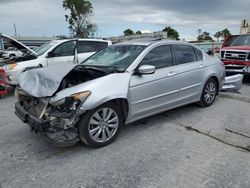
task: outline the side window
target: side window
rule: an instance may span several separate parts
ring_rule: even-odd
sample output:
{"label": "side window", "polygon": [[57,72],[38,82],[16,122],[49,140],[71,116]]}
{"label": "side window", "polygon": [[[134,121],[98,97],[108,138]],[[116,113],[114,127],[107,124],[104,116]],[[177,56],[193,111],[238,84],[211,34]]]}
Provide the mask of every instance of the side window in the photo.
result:
{"label": "side window", "polygon": [[94,52],[99,51],[107,47],[108,45],[108,43],[107,42],[91,41],[79,41],[78,44],[78,53],[83,53]]}
{"label": "side window", "polygon": [[106,42],[96,42],[97,46],[97,51],[99,51],[107,47],[108,47],[108,43]]}
{"label": "side window", "polygon": [[95,52],[97,51],[97,47],[95,42],[89,41],[78,41],[78,53],[84,53]]}
{"label": "side window", "polygon": [[169,45],[164,45],[166,46],[160,46],[155,48],[148,53],[143,59],[140,64],[141,65],[152,65],[156,67],[156,68],[160,68],[172,66],[173,62],[172,54],[171,49]]}
{"label": "side window", "polygon": [[202,61],[203,60],[203,56],[202,51],[196,48],[195,49],[194,47],[197,58],[198,61]]}
{"label": "side window", "polygon": [[196,55],[193,47],[188,45],[174,45],[175,53],[178,64],[183,64],[191,62],[197,61]]}
{"label": "side window", "polygon": [[53,57],[69,56],[74,56],[75,52],[75,47],[76,41],[68,41],[70,42],[66,42],[60,45],[55,49],[54,50],[52,53],[53,53]]}

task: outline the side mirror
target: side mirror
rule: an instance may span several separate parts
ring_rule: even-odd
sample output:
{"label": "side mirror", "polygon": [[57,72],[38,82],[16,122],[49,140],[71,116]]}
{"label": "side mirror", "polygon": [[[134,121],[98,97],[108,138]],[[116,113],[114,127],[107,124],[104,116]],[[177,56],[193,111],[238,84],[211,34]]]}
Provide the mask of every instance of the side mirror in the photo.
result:
{"label": "side mirror", "polygon": [[48,52],[47,57],[48,58],[50,58],[54,56],[52,52]]}
{"label": "side mirror", "polygon": [[139,75],[154,74],[155,72],[155,66],[149,65],[143,65],[139,67],[138,71],[137,71]]}

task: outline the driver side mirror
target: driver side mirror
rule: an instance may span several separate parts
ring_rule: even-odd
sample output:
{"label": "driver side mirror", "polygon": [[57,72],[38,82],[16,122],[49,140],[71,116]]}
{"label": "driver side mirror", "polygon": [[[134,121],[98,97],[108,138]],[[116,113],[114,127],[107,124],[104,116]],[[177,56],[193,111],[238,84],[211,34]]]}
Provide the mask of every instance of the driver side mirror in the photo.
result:
{"label": "driver side mirror", "polygon": [[156,70],[155,66],[151,65],[141,65],[135,73],[138,75],[142,75],[153,74],[155,73],[155,68]]}
{"label": "driver side mirror", "polygon": [[53,52],[48,52],[47,57],[48,58],[54,57],[54,56]]}

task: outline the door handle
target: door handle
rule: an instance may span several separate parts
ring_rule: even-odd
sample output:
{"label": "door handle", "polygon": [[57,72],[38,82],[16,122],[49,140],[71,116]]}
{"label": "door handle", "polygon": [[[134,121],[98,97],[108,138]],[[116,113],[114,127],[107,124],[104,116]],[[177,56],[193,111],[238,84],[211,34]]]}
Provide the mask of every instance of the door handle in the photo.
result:
{"label": "door handle", "polygon": [[204,64],[199,64],[201,65],[198,67],[203,68],[206,66]]}
{"label": "door handle", "polygon": [[173,71],[170,71],[168,75],[169,76],[173,76],[177,74]]}

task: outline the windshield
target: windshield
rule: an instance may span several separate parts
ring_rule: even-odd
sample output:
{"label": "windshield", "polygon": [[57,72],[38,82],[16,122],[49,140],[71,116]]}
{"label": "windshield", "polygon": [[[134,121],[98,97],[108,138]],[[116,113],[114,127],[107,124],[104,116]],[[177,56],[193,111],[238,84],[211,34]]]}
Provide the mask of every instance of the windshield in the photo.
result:
{"label": "windshield", "polygon": [[234,39],[233,40],[230,45],[231,46],[240,46],[245,45],[243,46],[248,45],[250,45],[250,35],[243,35],[239,36]]}
{"label": "windshield", "polygon": [[54,45],[57,43],[55,42],[50,42],[46,43],[39,47],[33,50],[36,52],[37,52],[38,56],[39,56],[43,55],[46,51]]}
{"label": "windshield", "polygon": [[95,54],[88,59],[81,63],[85,65],[101,66],[119,68],[120,70],[124,70],[127,69],[136,58],[146,47],[147,46],[137,45],[114,45],[108,47],[101,51]]}

